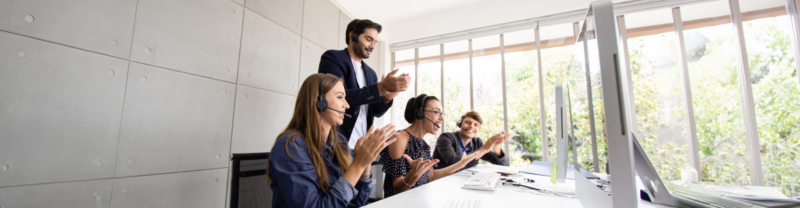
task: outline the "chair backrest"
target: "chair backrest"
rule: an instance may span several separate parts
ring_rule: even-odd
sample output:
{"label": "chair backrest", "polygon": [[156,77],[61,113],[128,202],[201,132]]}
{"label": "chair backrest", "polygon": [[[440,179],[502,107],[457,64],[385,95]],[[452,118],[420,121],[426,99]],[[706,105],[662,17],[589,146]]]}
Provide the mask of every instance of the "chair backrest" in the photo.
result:
{"label": "chair backrest", "polygon": [[264,153],[251,153],[233,154],[231,159],[232,161],[231,181],[230,208],[271,207],[273,194],[269,186],[266,182],[266,169],[270,152]]}

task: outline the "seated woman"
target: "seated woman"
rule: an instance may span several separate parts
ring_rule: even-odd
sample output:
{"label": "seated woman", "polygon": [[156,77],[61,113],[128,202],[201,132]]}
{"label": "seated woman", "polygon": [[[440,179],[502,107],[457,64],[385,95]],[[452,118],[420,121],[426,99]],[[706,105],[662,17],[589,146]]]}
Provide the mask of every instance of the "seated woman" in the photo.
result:
{"label": "seated woman", "polygon": [[411,125],[409,127],[395,135],[396,142],[392,144],[381,152],[381,157],[380,161],[383,166],[383,170],[386,175],[386,179],[384,183],[384,196],[388,197],[427,183],[451,174],[464,167],[468,163],[473,160],[482,157],[484,152],[478,151],[461,159],[461,161],[435,171],[432,167],[439,161],[432,161],[431,154],[431,148],[426,142],[421,139],[425,135],[430,134],[434,134],[439,130],[439,126],[443,120],[443,112],[441,102],[435,97],[422,94],[417,97],[409,100],[406,106],[404,117]]}
{"label": "seated woman", "polygon": [[[454,132],[442,133],[437,140],[436,148],[433,154],[433,158],[439,160],[441,165],[446,166],[457,163],[461,160],[464,155],[472,153],[479,150],[490,151],[480,158],[493,164],[509,166],[509,158],[502,151],[500,145],[512,136],[502,132],[491,137],[487,140],[486,144],[476,135],[483,121],[480,115],[475,111],[469,111],[461,117],[461,118],[456,124],[461,130]],[[478,161],[470,161],[463,169],[469,168],[477,165]]]}
{"label": "seated woman", "polygon": [[366,203],[372,189],[370,164],[384,148],[396,140],[385,140],[395,133],[393,124],[377,130],[372,127],[368,130],[367,134],[359,139],[354,151],[354,157],[351,162],[351,155],[346,138],[341,134],[337,134],[335,127],[342,124],[344,115],[336,111],[344,112],[349,106],[345,99],[345,91],[342,79],[330,74],[315,74],[308,77],[303,83],[298,94],[293,116],[286,129],[278,137],[271,151],[267,167],[267,180],[273,193],[272,207],[347,207],[349,203],[360,207]]}

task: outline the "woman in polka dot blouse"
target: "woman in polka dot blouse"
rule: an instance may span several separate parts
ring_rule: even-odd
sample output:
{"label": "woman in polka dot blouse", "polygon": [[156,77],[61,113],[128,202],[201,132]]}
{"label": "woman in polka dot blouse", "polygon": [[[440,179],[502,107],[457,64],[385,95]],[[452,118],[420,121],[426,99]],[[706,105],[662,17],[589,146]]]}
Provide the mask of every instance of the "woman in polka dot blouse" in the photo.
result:
{"label": "woman in polka dot blouse", "polygon": [[433,168],[440,161],[432,159],[430,146],[422,139],[424,135],[437,133],[444,118],[442,106],[438,98],[422,94],[415,98],[411,98],[407,103],[404,115],[405,120],[411,124],[407,129],[401,130],[395,135],[396,141],[387,148],[381,151],[380,161],[386,176],[384,183],[384,196],[388,197],[446,176],[451,174],[466,166],[470,162],[483,156],[488,151],[477,151],[472,154],[464,156],[460,161],[447,167],[435,170]]}

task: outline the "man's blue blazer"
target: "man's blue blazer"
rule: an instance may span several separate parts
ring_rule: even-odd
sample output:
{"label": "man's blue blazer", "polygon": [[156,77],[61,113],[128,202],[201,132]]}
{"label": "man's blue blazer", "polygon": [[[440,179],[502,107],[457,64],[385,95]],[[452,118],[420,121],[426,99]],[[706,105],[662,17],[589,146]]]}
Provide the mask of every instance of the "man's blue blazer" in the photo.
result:
{"label": "man's blue blazer", "polygon": [[343,50],[328,50],[322,55],[318,72],[323,73],[333,74],[343,79],[346,92],[346,100],[351,107],[345,111],[353,117],[351,118],[345,117],[343,123],[339,128],[339,132],[349,139],[354,127],[359,111],[361,105],[369,104],[366,117],[367,119],[367,129],[373,124],[374,117],[381,117],[393,105],[393,100],[388,103],[384,103],[377,86],[378,81],[377,76],[374,70],[362,61],[362,67],[366,80],[366,86],[363,88],[359,88],[350,56],[346,48]]}

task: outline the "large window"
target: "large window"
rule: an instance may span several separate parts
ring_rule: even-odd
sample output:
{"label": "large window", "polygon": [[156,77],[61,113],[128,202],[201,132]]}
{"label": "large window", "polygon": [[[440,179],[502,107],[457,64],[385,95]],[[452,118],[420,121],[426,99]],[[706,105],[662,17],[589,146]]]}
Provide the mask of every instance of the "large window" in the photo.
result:
{"label": "large window", "polygon": [[[435,96],[441,100],[441,78],[442,68],[440,59],[441,49],[440,45],[431,45],[433,46],[421,47],[419,49],[419,68],[417,80],[419,83],[419,90],[417,94],[426,94],[429,96]],[[432,148],[435,148],[436,140],[442,131],[441,127],[437,135],[426,135],[424,139]],[[437,119],[433,118],[431,119],[435,121]]]}
{"label": "large window", "polygon": [[799,182],[798,177],[800,173],[798,154],[800,150],[800,117],[800,94],[798,90],[797,76],[791,38],[791,24],[784,5],[785,1],[775,0],[766,1],[762,0],[741,0],[740,4],[742,8],[744,22],[743,22],[752,86],[761,150],[762,169],[764,176],[765,185],[777,187],[785,193],[800,193],[800,187],[796,187]]}
{"label": "large window", "polygon": [[415,97],[416,95],[414,91],[415,81],[415,49],[410,49],[401,51],[395,52],[395,67],[400,70],[396,74],[396,76],[406,73],[410,75],[412,79],[408,89],[404,92],[399,93],[393,100],[392,113],[392,124],[396,125],[397,130],[407,128],[410,124],[405,120],[404,115],[406,105],[409,99]]}
{"label": "large window", "polygon": [[578,99],[586,96],[585,73],[582,58],[582,50],[574,45],[574,35],[573,22],[555,25],[542,27],[540,31],[543,83],[543,92],[546,121],[549,154],[548,158],[552,160],[556,158],[557,143],[555,139],[556,131],[555,84],[561,84],[567,88],[570,92],[571,101],[574,101],[572,109],[575,123],[572,127],[580,141],[575,144],[580,144],[581,156],[579,157],[589,160],[581,160],[584,167],[587,168],[591,167],[591,148],[585,148],[589,147],[590,143],[582,141],[590,141],[589,130],[589,125],[577,125],[584,121],[588,121],[588,107],[582,108],[584,104],[588,106],[587,101]]}
{"label": "large window", "polygon": [[566,104],[570,111],[570,133],[575,136],[576,147],[578,151],[578,161],[586,170],[592,170],[594,166],[593,161],[591,128],[589,113],[589,106],[587,88],[585,54],[582,41],[577,44],[572,46],[571,63],[567,71],[567,77],[564,85],[569,97]]}
{"label": "large window", "polygon": [[504,34],[506,83],[509,129],[516,132],[517,136],[513,138],[510,149],[511,161],[511,165],[515,167],[523,167],[528,165],[532,161],[540,161],[542,157],[541,138],[541,130],[539,96],[539,82],[537,58],[537,53],[535,45],[535,33],[532,29]]}
{"label": "large window", "polygon": [[736,48],[734,42],[734,31],[731,24],[730,12],[727,0],[715,2],[698,4],[681,7],[681,12],[684,26],[685,48],[688,58],[689,73],[692,89],[692,97],[695,114],[702,176],[702,181],[710,181],[719,184],[749,185],[749,167],[747,162],[745,130],[736,59]]}
{"label": "large window", "polygon": [[[738,62],[737,32],[733,28],[728,1],[703,2],[679,7],[684,30],[675,32],[673,8],[666,8],[628,13],[619,20],[625,21],[627,38],[619,43],[626,44],[628,56],[624,66],[631,69],[621,77],[631,80],[631,84],[623,84],[625,95],[635,99],[626,102],[636,125],[633,129],[663,180],[668,181],[679,179],[681,169],[689,167],[690,149],[696,148],[702,181],[725,185],[751,185],[750,164],[761,164],[765,185],[777,187],[788,196],[800,192],[800,158],[800,89],[795,59],[792,27],[783,0],[739,0],[752,90],[742,92]],[[556,149],[555,84],[562,84],[569,93],[569,105],[572,117],[569,129],[576,137],[580,163],[585,169],[605,171],[608,159],[601,77],[598,62],[585,63],[585,59],[596,60],[598,53],[587,53],[593,57],[584,58],[583,42],[574,43],[574,22],[540,25],[539,33],[531,29],[444,43],[444,63],[441,63],[441,44],[396,52],[396,65],[403,72],[418,76],[419,92],[442,97],[446,115],[443,131],[456,131],[455,122],[466,112],[474,108],[485,118],[479,136],[484,139],[503,130],[503,121],[507,118],[509,129],[517,133],[508,146],[512,166],[521,167],[546,157],[554,161]],[[742,95],[753,95],[759,143],[758,151],[748,151]],[[393,106],[393,122],[401,127],[409,125],[402,118],[405,102],[416,93],[406,92],[396,99],[402,104]],[[686,59],[680,59],[677,32],[683,32]],[[596,138],[598,164],[593,163],[592,138]],[[590,51],[597,51],[596,39],[589,37]],[[683,92],[684,83],[690,83],[691,97]],[[687,98],[691,98],[692,114],[686,110]],[[687,77],[681,76],[682,65],[687,65]],[[696,132],[689,131],[692,118]],[[415,75],[414,61],[420,63]],[[414,58],[415,50],[419,51],[418,59]],[[750,161],[760,155],[760,161]],[[502,77],[502,66],[507,74]],[[504,114],[504,102],[508,111]]]}
{"label": "large window", "polygon": [[450,132],[459,130],[455,124],[463,114],[470,110],[470,73],[469,56],[468,52],[470,43],[466,40],[444,44],[445,57],[444,68],[444,86],[445,90],[444,97],[445,118],[444,127],[444,131]]}
{"label": "large window", "polygon": [[687,151],[690,143],[687,138],[684,102],[682,90],[682,80],[680,76],[678,47],[674,30],[672,9],[663,9],[625,15],[628,36],[627,43],[633,87],[637,128],[637,137],[657,170],[664,181],[680,180],[679,172],[673,170],[689,167]]}
{"label": "large window", "polygon": [[483,120],[478,136],[485,141],[492,135],[499,133],[504,130],[503,103],[502,91],[501,62],[501,58],[499,53],[500,37],[498,34],[484,37],[473,39],[473,99],[474,110],[478,112],[482,116]]}

